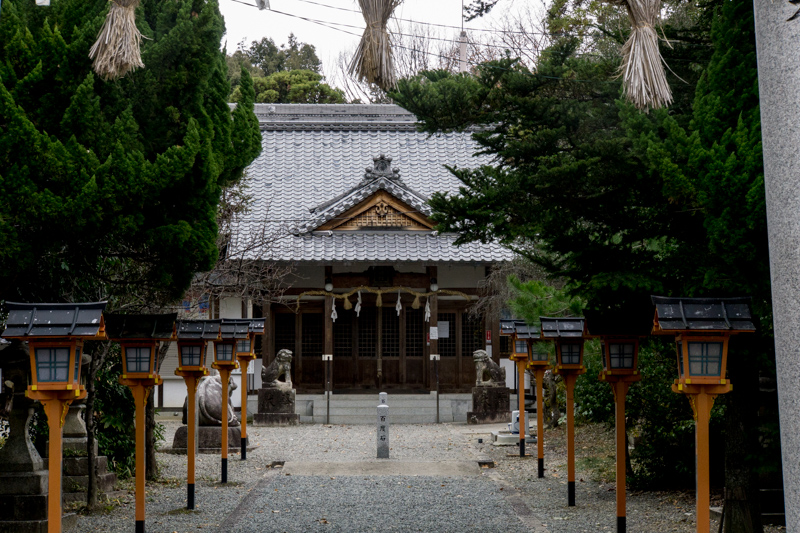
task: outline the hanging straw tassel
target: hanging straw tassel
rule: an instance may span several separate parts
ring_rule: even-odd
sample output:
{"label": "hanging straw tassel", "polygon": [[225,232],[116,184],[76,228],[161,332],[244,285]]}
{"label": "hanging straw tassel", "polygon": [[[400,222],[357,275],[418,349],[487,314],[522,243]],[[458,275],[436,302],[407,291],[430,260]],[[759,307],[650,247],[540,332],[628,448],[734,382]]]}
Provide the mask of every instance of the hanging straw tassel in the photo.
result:
{"label": "hanging straw tassel", "polygon": [[347,72],[359,80],[374,84],[386,91],[396,87],[396,80],[394,72],[390,37],[386,26],[395,8],[401,4],[403,0],[358,0],[366,23],[366,28]]}
{"label": "hanging straw tassel", "polygon": [[382,307],[383,304],[382,299],[382,293],[378,292],[376,302],[376,307]]}
{"label": "hanging straw tassel", "polygon": [[667,81],[662,58],[658,46],[658,36],[654,27],[660,12],[660,0],[617,0],[617,3],[624,5],[627,9],[632,27],[632,33],[622,49],[623,59],[620,69],[623,80],[623,87],[625,98],[639,109],[654,109],[667,106],[672,102],[671,90]]}
{"label": "hanging straw tassel", "polygon": [[412,309],[416,309],[415,310],[420,308],[420,302],[419,297],[420,299],[419,293],[416,293],[412,305]]}
{"label": "hanging straw tassel", "polygon": [[350,310],[352,309],[352,305],[348,297],[345,296],[344,299],[343,308],[346,310]]}
{"label": "hanging straw tassel", "polygon": [[100,77],[107,81],[119,78],[139,67],[143,67],[140,51],[140,46],[142,35],[136,26],[135,11],[139,4],[139,0],[112,0],[110,8],[97,40],[90,50],[89,57],[94,59],[93,68]]}

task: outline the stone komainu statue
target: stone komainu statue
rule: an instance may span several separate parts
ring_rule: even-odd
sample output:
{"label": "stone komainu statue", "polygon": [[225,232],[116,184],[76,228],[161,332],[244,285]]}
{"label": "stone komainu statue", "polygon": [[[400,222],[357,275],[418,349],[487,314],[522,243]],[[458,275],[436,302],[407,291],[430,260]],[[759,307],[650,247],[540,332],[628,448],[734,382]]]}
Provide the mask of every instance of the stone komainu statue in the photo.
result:
{"label": "stone komainu statue", "polygon": [[[292,389],[291,372],[292,351],[285,349],[281,349],[274,360],[266,367],[262,368],[262,388],[287,389]],[[284,376],[284,381],[280,381],[281,376]]]}
{"label": "stone komainu statue", "polygon": [[[222,426],[222,384],[220,374],[201,378],[198,383],[197,392],[198,424],[201,426]],[[235,427],[239,426],[239,421],[235,414],[231,398],[232,393],[237,387],[232,377],[229,377],[229,382],[227,407],[228,423],[230,427]],[[183,408],[183,423],[186,424],[188,412],[187,400],[185,400]]]}
{"label": "stone komainu statue", "polygon": [[487,386],[504,387],[505,383],[506,373],[504,368],[502,368],[489,357],[486,351],[482,350],[476,350],[473,355],[476,371],[476,386]]}

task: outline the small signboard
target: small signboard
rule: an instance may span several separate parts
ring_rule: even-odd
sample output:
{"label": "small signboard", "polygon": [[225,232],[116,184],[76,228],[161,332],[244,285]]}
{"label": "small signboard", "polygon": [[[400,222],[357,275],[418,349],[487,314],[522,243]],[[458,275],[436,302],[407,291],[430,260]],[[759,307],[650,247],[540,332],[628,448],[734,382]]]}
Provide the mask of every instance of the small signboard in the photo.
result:
{"label": "small signboard", "polygon": [[449,321],[438,321],[438,339],[448,339],[450,330],[449,325]]}
{"label": "small signboard", "polygon": [[438,340],[439,338],[439,327],[435,326],[431,326],[430,329],[429,337],[429,341],[434,340]]}

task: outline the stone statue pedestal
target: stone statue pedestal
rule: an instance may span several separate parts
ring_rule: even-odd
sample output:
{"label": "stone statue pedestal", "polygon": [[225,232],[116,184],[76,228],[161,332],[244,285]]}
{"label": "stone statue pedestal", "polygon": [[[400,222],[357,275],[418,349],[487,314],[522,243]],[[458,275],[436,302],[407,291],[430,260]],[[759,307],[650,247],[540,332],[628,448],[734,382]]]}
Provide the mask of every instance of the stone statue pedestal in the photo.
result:
{"label": "stone statue pedestal", "polygon": [[[200,426],[198,429],[197,443],[198,453],[221,453],[222,430],[221,426]],[[188,426],[182,425],[177,430],[174,436],[171,453],[182,454],[187,453],[188,431]],[[228,448],[229,452],[240,452],[241,448],[241,431],[240,427],[228,427]]]}
{"label": "stone statue pedestal", "polygon": [[487,386],[477,386],[472,389],[473,403],[473,411],[467,412],[467,424],[480,424],[503,423],[511,421],[510,402],[510,391],[507,387]]}
{"label": "stone statue pedestal", "polygon": [[295,411],[295,401],[296,393],[294,389],[282,388],[261,388],[258,392],[258,411],[254,416],[253,421],[255,426],[280,426],[295,425],[299,424],[299,416]]}

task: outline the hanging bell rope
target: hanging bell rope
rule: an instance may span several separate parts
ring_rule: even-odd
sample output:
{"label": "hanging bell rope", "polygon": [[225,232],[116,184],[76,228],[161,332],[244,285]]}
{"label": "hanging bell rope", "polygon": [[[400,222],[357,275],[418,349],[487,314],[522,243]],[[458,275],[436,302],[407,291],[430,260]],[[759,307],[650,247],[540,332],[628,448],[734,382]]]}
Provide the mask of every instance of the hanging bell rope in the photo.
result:
{"label": "hanging bell rope", "polygon": [[110,8],[100,32],[97,40],[90,50],[89,57],[94,60],[93,69],[100,77],[107,81],[117,79],[138,68],[144,66],[140,52],[140,45],[143,37],[136,26],[135,11],[139,4],[139,0],[111,0]]}
{"label": "hanging bell rope", "polygon": [[364,286],[359,286],[346,293],[334,293],[322,290],[305,291],[296,297],[296,307],[295,312],[299,311],[302,298],[306,296],[330,296],[335,299],[344,299],[344,309],[349,309],[348,305],[350,297],[357,294],[357,301],[355,307],[356,314],[359,315],[362,305],[361,292],[366,291],[377,295],[376,303],[376,307],[382,307],[383,304],[382,295],[397,292],[398,296],[398,302],[401,293],[406,293],[414,296],[414,303],[411,308],[419,309],[419,297],[427,297],[426,310],[429,309],[429,300],[431,296],[440,295],[447,295],[458,296],[470,301],[472,297],[460,291],[441,289],[435,292],[419,292],[407,287],[397,286],[384,289],[380,289]]}
{"label": "hanging bell rope", "polygon": [[395,8],[401,4],[403,0],[358,0],[366,23],[366,28],[352,60],[348,68],[348,74],[355,77],[360,81],[365,81],[387,91],[396,86],[396,79],[394,71],[390,37],[387,27],[388,22]]}
{"label": "hanging bell rope", "polygon": [[644,110],[664,107],[672,103],[672,93],[666,78],[663,59],[660,53],[658,45],[659,38],[654,27],[659,16],[661,0],[611,0],[626,7],[632,27],[631,35],[622,49],[623,60],[619,70],[623,80],[623,91],[626,99],[638,108]]}

